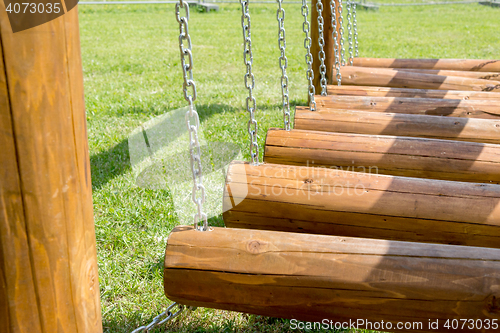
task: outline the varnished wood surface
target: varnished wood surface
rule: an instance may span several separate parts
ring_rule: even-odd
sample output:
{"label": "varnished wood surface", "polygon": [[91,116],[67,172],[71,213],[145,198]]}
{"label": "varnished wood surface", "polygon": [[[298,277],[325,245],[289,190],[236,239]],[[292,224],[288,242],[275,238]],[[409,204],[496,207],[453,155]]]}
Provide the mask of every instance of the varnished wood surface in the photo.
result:
{"label": "varnished wood surface", "polygon": [[493,184],[481,184],[379,175],[374,168],[371,173],[352,172],[352,168],[336,169],[266,164],[255,166],[236,161],[229,165],[224,196],[224,220],[227,227],[235,227],[385,239],[489,247],[500,247],[500,186]]}
{"label": "varnished wood surface", "polygon": [[500,100],[469,100],[447,99],[425,98],[387,97],[342,96],[328,95],[330,96],[315,96],[318,111],[332,109],[347,110],[357,110],[383,112],[445,116],[466,117],[500,119]]}
{"label": "varnished wood surface", "polygon": [[397,69],[344,66],[342,69],[342,85],[353,85],[404,88],[424,89],[451,90],[500,92],[500,81],[487,80],[448,76],[416,73],[405,71],[398,71]]}
{"label": "varnished wood surface", "polygon": [[[24,292],[31,294],[10,308],[10,332],[25,332],[15,327],[22,319],[24,327],[35,332],[101,332],[102,328],[91,195],[90,170],[85,124],[85,113],[83,101],[83,84],[80,54],[77,9],[72,11],[50,22],[22,32],[12,34],[4,8],[3,2],[0,6],[0,32],[10,109],[1,108],[2,125],[9,129],[1,132],[2,140],[14,142],[11,152],[17,158],[9,161],[17,164],[17,172],[8,175],[7,179],[14,179],[18,174],[19,186],[10,188],[6,203],[12,205],[5,209],[11,214],[18,214],[18,221],[9,217],[8,223],[16,223],[20,233],[24,233],[26,238],[24,244],[12,229],[1,229],[2,245],[5,239],[16,242],[15,256],[6,257],[9,253],[4,252],[4,262],[10,269],[16,265],[28,265],[31,269],[22,280],[16,275],[17,283],[8,285],[9,303],[13,304],[22,296],[17,292],[32,279],[32,287]],[[3,227],[8,219],[1,219]],[[3,187],[5,177],[0,182]]]}
{"label": "varnished wood surface", "polygon": [[359,170],[369,170],[373,167],[377,167],[377,173],[399,176],[449,180],[500,184],[500,145],[458,141],[378,135],[320,132],[294,129],[290,131],[272,128],[267,132],[264,161],[265,163],[305,166],[310,166]]}
{"label": "varnished wood surface", "polygon": [[467,91],[420,89],[398,88],[379,87],[361,86],[348,86],[328,85],[327,88],[328,95],[342,95],[384,97],[395,97],[418,98],[428,98],[451,99],[476,100],[500,100],[500,92],[489,92]]}
{"label": "varnished wood surface", "polygon": [[[320,321],[325,318],[335,321],[366,319],[373,321],[423,321],[426,326],[429,319],[439,319],[442,328],[446,318],[500,318],[498,302],[500,295],[497,286],[500,282],[500,250],[367,239],[226,228],[214,228],[206,232],[195,231],[192,227],[180,226],[173,230],[168,239],[165,258],[164,281],[165,292],[168,298],[184,304],[239,311],[270,316],[312,321]],[[423,331],[430,331],[425,325]]]}
{"label": "varnished wood surface", "polygon": [[294,122],[295,129],[331,132],[367,134],[431,138],[440,139],[500,144],[500,119],[461,118],[457,117],[442,117],[414,114],[392,113],[365,111],[335,110],[317,111],[310,111],[308,107],[296,107]]}
{"label": "varnished wood surface", "polygon": [[466,71],[442,70],[426,69],[402,68],[397,70],[428,74],[430,74],[446,76],[467,77],[467,78],[480,79],[492,80],[496,81],[500,80],[500,72],[488,72]]}
{"label": "varnished wood surface", "polygon": [[500,60],[486,60],[464,59],[402,59],[380,58],[354,58],[354,66],[390,68],[405,68],[424,69],[445,70],[468,71],[491,72],[500,72]]}
{"label": "varnished wood surface", "polygon": [[[0,37],[0,171],[0,332],[38,333],[42,331],[39,314],[39,306],[36,297],[31,265],[32,261],[30,254],[24,213],[18,162],[16,156],[16,150],[12,125],[12,119],[4,61],[2,42]],[[4,27],[0,24],[0,33]]]}

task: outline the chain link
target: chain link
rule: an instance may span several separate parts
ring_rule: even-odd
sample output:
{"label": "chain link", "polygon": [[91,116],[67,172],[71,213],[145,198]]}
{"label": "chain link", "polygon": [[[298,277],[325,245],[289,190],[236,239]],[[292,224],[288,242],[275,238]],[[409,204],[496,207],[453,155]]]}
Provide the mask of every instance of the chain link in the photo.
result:
{"label": "chain link", "polygon": [[352,7],[353,23],[354,37],[355,53],[355,57],[359,57],[358,42],[357,22],[357,18],[356,13],[357,6],[356,2],[353,2]]}
{"label": "chain link", "polygon": [[304,46],[307,52],[305,57],[308,68],[306,72],[306,76],[309,84],[308,86],[309,102],[309,107],[311,111],[316,111],[316,103],[314,98],[315,92],[315,88],[313,83],[314,77],[314,73],[312,70],[312,66],[313,60],[312,55],[310,50],[311,48],[312,41],[309,35],[310,29],[310,25],[308,20],[309,10],[307,3],[307,0],[302,0],[301,12],[304,18],[303,27],[303,31],[305,34]]}
{"label": "chain link", "polygon": [[[197,212],[194,216],[194,226],[197,230],[204,231],[208,230],[207,214],[203,212],[203,205],[205,201],[205,189],[203,185],[200,141],[199,143],[198,132],[200,125],[199,116],[194,107],[194,102],[197,96],[195,83],[193,77],[193,62],[191,38],[189,34],[189,6],[186,1],[181,0],[175,5],[176,17],[179,24],[180,33],[179,38],[179,44],[184,81],[183,86],[184,97],[189,104],[189,109],[185,115],[185,120],[189,135],[189,145],[190,161],[194,186],[193,184],[192,200],[197,207]],[[185,11],[185,16],[181,16],[180,12],[182,7]],[[198,222],[203,219],[203,226],[199,227]]]}
{"label": "chain link", "polygon": [[320,83],[322,89],[321,93],[322,97],[327,95],[327,86],[326,73],[325,56],[324,47],[325,43],[324,36],[324,20],[322,12],[323,10],[323,4],[321,0],[317,0],[316,4],[316,8],[318,16],[317,18],[318,22],[318,27],[319,35],[318,40],[319,48],[319,52],[318,56],[320,61],[319,72],[321,76]]}
{"label": "chain link", "polygon": [[[148,332],[152,329],[162,325],[168,321],[171,320],[179,315],[184,311],[185,307],[182,305],[174,302],[162,313],[153,319],[153,321],[149,324],[145,326],[142,326],[138,328],[131,332],[132,333],[137,333]],[[178,306],[178,310],[174,312],[170,311],[176,306]]]}
{"label": "chain link", "polygon": [[353,37],[352,16],[352,2],[351,0],[347,0],[347,16],[348,24],[347,22],[348,34],[348,39],[349,49],[348,47],[349,55],[349,65],[353,66]]}
{"label": "chain link", "polygon": [[340,59],[339,50],[337,26],[337,15],[336,11],[335,0],[330,0],[331,17],[332,33],[334,48],[335,61],[336,77],[338,86],[342,85],[341,84],[342,76],[340,70]]}
{"label": "chain link", "polygon": [[346,65],[345,56],[344,40],[343,15],[343,7],[342,0],[338,0],[338,10],[339,16],[338,20],[339,24],[340,44],[341,54],[341,65],[344,66]]}
{"label": "chain link", "polygon": [[247,71],[244,78],[246,88],[248,89],[249,95],[246,99],[246,108],[249,114],[250,118],[248,122],[248,131],[250,138],[250,148],[249,148],[252,164],[256,165],[259,164],[259,156],[258,137],[257,133],[258,129],[258,124],[255,118],[255,112],[257,107],[255,98],[253,95],[253,90],[255,87],[255,80],[254,75],[252,72],[253,56],[251,46],[252,48],[251,35],[251,22],[249,8],[249,0],[240,0],[242,11],[241,22],[243,30],[244,47],[243,56]]}
{"label": "chain link", "polygon": [[290,114],[289,91],[289,79],[287,75],[287,71],[288,61],[285,53],[286,47],[286,34],[284,25],[285,17],[285,11],[282,7],[282,0],[277,0],[278,6],[277,14],[277,18],[279,29],[278,38],[278,45],[280,50],[279,65],[281,69],[282,73],[281,81],[282,101],[283,112],[284,122],[284,129],[288,131],[290,128]]}

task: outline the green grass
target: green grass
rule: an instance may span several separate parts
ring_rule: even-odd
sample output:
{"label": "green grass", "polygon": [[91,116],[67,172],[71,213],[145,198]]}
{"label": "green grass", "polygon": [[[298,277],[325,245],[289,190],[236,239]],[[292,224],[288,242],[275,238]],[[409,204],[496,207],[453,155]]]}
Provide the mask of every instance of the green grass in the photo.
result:
{"label": "green grass", "polygon": [[[103,321],[105,332],[128,332],[140,325],[148,322],[169,303],[162,293],[162,265],[167,235],[178,222],[172,208],[172,200],[167,190],[149,190],[136,187],[130,163],[127,139],[132,130],[142,123],[164,113],[184,106],[178,42],[178,25],[175,19],[173,5],[80,6],[81,43],[85,81],[85,93],[90,146]],[[360,55],[365,57],[498,58],[500,54],[498,9],[476,5],[450,5],[417,7],[383,7],[377,12],[358,12]],[[248,159],[246,125],[247,115],[243,107],[246,94],[243,84],[244,67],[242,57],[241,12],[238,5],[221,5],[221,12],[206,14],[192,11],[190,23],[194,58],[194,75],[198,90],[197,106],[205,135],[209,141],[231,142],[239,146]],[[282,118],[280,109],[281,93],[279,86],[276,9],[274,5],[251,5],[255,78],[261,148],[267,128],[281,126]],[[285,332],[291,330],[288,321],[207,309],[200,309],[182,316],[167,327],[174,331],[218,332],[222,331],[261,332]],[[287,54],[289,62],[290,93],[292,105],[306,105],[306,88],[303,37],[299,5],[286,5]]]}

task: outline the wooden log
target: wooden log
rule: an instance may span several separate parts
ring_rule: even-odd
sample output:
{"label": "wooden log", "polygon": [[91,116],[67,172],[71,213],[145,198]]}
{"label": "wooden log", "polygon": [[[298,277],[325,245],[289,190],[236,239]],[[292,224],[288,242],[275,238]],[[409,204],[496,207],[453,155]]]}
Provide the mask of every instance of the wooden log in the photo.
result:
{"label": "wooden log", "polygon": [[[332,73],[331,69],[333,68],[335,63],[334,52],[334,45],[332,33],[333,29],[331,23],[331,17],[330,0],[321,0],[323,7],[322,15],[324,20],[323,33],[325,45],[324,45],[323,50],[325,53],[325,58],[324,62],[326,67],[326,71],[325,75],[328,83],[332,83]],[[318,0],[312,0],[310,9],[311,13],[311,28],[310,32],[311,36],[311,52],[313,60],[312,67],[314,75],[313,82],[316,94],[321,94],[321,83],[320,85],[321,75],[319,69],[321,63],[319,57],[320,46],[319,45],[318,14],[316,5]],[[340,29],[340,26],[336,27]],[[338,16],[338,9],[337,14]]]}
{"label": "wooden log", "polygon": [[342,85],[349,85],[376,86],[401,88],[424,89],[452,90],[473,91],[485,91],[500,92],[500,81],[485,80],[427,74],[415,73],[384,68],[374,68],[346,66],[342,68]]}
{"label": "wooden log", "polygon": [[1,273],[0,332],[101,332],[102,328],[92,201],[91,185],[83,90],[83,77],[80,54],[78,15],[75,9],[52,21],[16,34],[12,33],[4,4],[0,2],[0,238],[0,269]]}
{"label": "wooden log", "polygon": [[418,89],[398,88],[379,87],[361,86],[348,86],[328,85],[327,88],[328,95],[345,95],[356,96],[389,97],[423,98],[455,99],[472,100],[500,100],[500,92],[488,92],[466,91]]}
{"label": "wooden log", "polygon": [[376,168],[370,173],[353,172],[349,170],[267,164],[255,166],[235,161],[229,165],[224,195],[224,220],[227,227],[235,227],[371,238],[500,248],[500,186],[493,184],[481,184],[381,175],[375,174]]}
{"label": "wooden log", "polygon": [[[214,228],[206,232],[197,232],[191,227],[181,226],[174,229],[167,242],[164,267],[164,290],[168,298],[182,304],[222,309],[292,319],[291,325],[297,325],[297,320],[326,323],[333,325],[310,327],[317,329],[349,327],[349,320],[359,323],[358,329],[375,329],[389,331],[449,332],[445,326],[447,319],[489,319],[490,324],[500,318],[500,266],[498,249],[425,244],[380,240],[226,228]],[[487,331],[483,329],[462,329],[460,325],[456,332]],[[397,328],[398,322],[409,322],[411,326]],[[430,322],[439,324],[435,329],[428,328]],[[380,326],[383,320],[386,326]]]}
{"label": "wooden log", "polygon": [[264,160],[266,163],[334,168],[364,172],[375,172],[379,174],[424,178],[500,184],[500,145],[424,138],[401,137],[382,135],[372,135],[345,133],[334,133],[303,130],[293,130],[269,129],[266,139]]}
{"label": "wooden log", "polygon": [[417,137],[452,140],[500,144],[500,120],[450,117],[441,117],[422,115],[343,110],[339,110],[332,112],[312,112],[306,107],[296,107],[294,129],[347,133]]}
{"label": "wooden log", "polygon": [[425,69],[444,70],[467,71],[492,72],[500,72],[500,60],[476,60],[468,59],[470,60],[460,59],[401,59],[379,58],[354,58],[354,66],[386,68],[406,68]]}
{"label": "wooden log", "polygon": [[328,110],[332,109],[353,110],[413,114],[418,114],[438,116],[446,116],[495,119],[500,119],[500,101],[494,100],[469,100],[447,99],[425,98],[385,97],[342,96],[328,95],[330,96],[314,96],[319,112],[333,112]]}
{"label": "wooden log", "polygon": [[496,81],[500,80],[500,72],[487,72],[465,71],[442,70],[426,69],[403,68],[396,70],[403,71],[414,72],[418,73],[438,75],[447,76],[464,77],[476,79],[481,79],[492,80]]}

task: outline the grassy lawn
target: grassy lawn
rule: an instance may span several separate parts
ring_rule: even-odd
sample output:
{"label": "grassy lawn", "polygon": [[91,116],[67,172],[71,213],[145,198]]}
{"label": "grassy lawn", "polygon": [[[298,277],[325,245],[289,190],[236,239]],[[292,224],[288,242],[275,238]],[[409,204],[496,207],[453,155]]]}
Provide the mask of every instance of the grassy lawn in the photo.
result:
{"label": "grassy lawn", "polygon": [[[103,319],[105,332],[129,332],[137,326],[147,323],[170,302],[163,295],[162,268],[167,235],[178,222],[172,208],[172,199],[167,190],[142,189],[136,185],[129,158],[128,135],[140,124],[157,116],[186,105],[183,98],[178,39],[179,28],[175,18],[173,5],[86,6],[80,6],[81,43],[85,81],[85,91],[92,171],[93,191]],[[413,7],[383,7],[377,12],[358,12],[358,24],[361,57],[500,58],[500,45],[498,34],[500,10],[478,5],[450,5]],[[207,140],[233,143],[239,146],[247,159],[246,112],[243,108],[247,92],[243,84],[244,67],[242,57],[241,9],[235,4],[226,4],[219,12],[210,14],[191,12],[190,29],[193,44],[194,74],[198,90],[197,108]],[[261,148],[267,128],[282,126],[280,78],[278,63],[276,5],[251,5],[254,66]],[[261,332],[283,332],[291,330],[288,321],[207,309],[184,314],[168,326],[171,330],[183,332],[218,332],[222,331]],[[291,105],[306,105],[306,87],[302,24],[299,4],[285,5],[286,13],[287,50]],[[221,226],[221,219],[212,222]]]}

